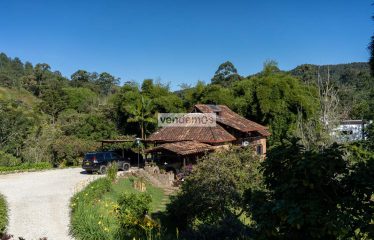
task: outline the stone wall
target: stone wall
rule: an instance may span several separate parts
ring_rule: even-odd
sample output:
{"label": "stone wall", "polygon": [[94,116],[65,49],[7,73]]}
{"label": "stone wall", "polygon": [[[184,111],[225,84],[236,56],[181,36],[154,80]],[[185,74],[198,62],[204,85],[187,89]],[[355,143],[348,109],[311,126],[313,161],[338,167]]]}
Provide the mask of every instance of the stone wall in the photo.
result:
{"label": "stone wall", "polygon": [[144,169],[150,176],[156,180],[161,184],[164,186],[173,186],[173,183],[175,179],[175,175],[173,172],[161,173],[159,167],[155,166],[145,166]]}

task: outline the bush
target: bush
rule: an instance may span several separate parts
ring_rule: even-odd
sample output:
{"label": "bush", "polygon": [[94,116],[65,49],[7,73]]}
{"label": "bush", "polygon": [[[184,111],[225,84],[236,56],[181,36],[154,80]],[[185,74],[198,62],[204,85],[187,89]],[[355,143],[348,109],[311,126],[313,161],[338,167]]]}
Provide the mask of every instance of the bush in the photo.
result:
{"label": "bush", "polygon": [[185,180],[181,187],[181,191],[175,196],[167,207],[168,214],[170,218],[170,222],[174,223],[179,229],[184,230],[197,224],[208,224],[216,225],[236,214],[238,218],[242,210],[245,190],[249,187],[260,188],[262,183],[259,171],[260,160],[252,156],[251,151],[245,150],[242,151],[236,150],[219,153],[215,153],[208,155],[198,162],[191,173]]}
{"label": "bush", "polygon": [[4,233],[5,233],[6,228],[8,223],[7,210],[6,202],[3,196],[1,194],[0,196],[0,236]]}
{"label": "bush", "polygon": [[0,173],[5,172],[11,172],[24,171],[41,170],[48,169],[52,168],[52,165],[50,163],[44,162],[36,163],[32,163],[26,162],[28,163],[23,163],[19,165],[12,166],[6,167],[8,166],[0,166]]}
{"label": "bush", "polygon": [[80,139],[76,137],[72,136],[62,136],[56,140],[52,145],[53,159],[53,166],[72,166],[80,164],[80,158],[83,157],[86,152],[93,151],[98,147],[97,143],[91,141]]}
{"label": "bush", "polygon": [[0,167],[12,167],[20,164],[22,162],[11,154],[8,154],[2,151],[0,151]]}
{"label": "bush", "polygon": [[[88,185],[85,189],[74,196],[71,201],[71,232],[76,239],[85,239],[89,240],[94,239],[114,239],[139,239],[158,240],[175,239],[175,233],[173,238],[165,235],[161,232],[158,224],[150,218],[146,212],[157,209],[162,203],[163,197],[158,194],[164,194],[162,190],[149,185],[146,193],[139,193],[136,189],[132,188],[131,179],[120,179],[114,184],[107,178],[101,178]],[[151,200],[154,201],[152,206]]]}
{"label": "bush", "polygon": [[150,195],[146,193],[141,193],[137,194],[131,193],[132,194],[124,193],[118,201],[119,207],[119,219],[120,219],[122,234],[124,238],[134,239],[150,239],[159,229],[159,225],[147,215],[150,208],[150,204],[152,200]]}
{"label": "bush", "polygon": [[110,163],[108,167],[107,166],[107,171],[106,175],[107,177],[111,182],[115,182],[117,177],[118,167],[117,163],[113,162],[115,163]]}
{"label": "bush", "polygon": [[274,148],[267,155],[267,159],[263,163],[264,182],[267,190],[263,191],[254,190],[248,191],[247,203],[248,209],[256,223],[257,239],[282,239],[286,237],[290,239],[372,239],[373,235],[366,238],[364,236],[369,234],[374,212],[373,206],[374,166],[374,156],[362,149],[352,149],[348,155],[346,149],[336,144],[322,150],[306,150],[304,146],[297,144],[297,138],[292,140]]}

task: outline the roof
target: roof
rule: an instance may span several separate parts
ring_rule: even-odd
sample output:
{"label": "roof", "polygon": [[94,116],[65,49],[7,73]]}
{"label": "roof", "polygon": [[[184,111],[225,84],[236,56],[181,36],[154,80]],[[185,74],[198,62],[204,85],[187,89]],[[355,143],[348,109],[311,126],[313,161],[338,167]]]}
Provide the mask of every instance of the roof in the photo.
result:
{"label": "roof", "polygon": [[195,106],[195,110],[202,113],[217,113],[217,123],[213,126],[199,126],[193,123],[183,126],[166,126],[160,129],[149,136],[147,140],[153,142],[166,142],[189,141],[196,141],[204,143],[222,143],[235,141],[236,137],[232,135],[233,133],[226,130],[225,127],[228,126],[238,131],[246,133],[251,132],[256,132],[262,136],[269,136],[270,134],[266,127],[249,120],[239,115],[224,105],[213,105],[197,104]]}
{"label": "roof", "polygon": [[233,111],[225,105],[214,105],[200,104],[195,105],[195,109],[203,113],[217,113],[217,122],[226,125],[235,129],[242,132],[247,132],[256,131],[264,136],[269,136],[270,134],[266,127],[255,122],[249,120],[241,116]]}
{"label": "roof", "polygon": [[237,139],[229,133],[221,126],[217,124],[216,126],[212,127],[169,127],[167,126],[160,129],[154,133],[150,135],[147,139],[149,141],[174,142],[175,141],[197,141],[205,143],[214,143],[231,142]]}
{"label": "roof", "polygon": [[339,123],[342,125],[361,125],[367,123],[363,120],[343,120]]}
{"label": "roof", "polygon": [[107,143],[118,143],[131,142],[135,142],[136,140],[137,139],[129,140],[123,140],[125,139],[121,140],[112,140],[108,139],[110,140],[101,140],[98,142]]}
{"label": "roof", "polygon": [[211,145],[194,141],[184,141],[180,142],[166,143],[145,151],[147,153],[155,152],[165,150],[172,152],[179,155],[187,155],[201,153],[214,150],[215,148]]}

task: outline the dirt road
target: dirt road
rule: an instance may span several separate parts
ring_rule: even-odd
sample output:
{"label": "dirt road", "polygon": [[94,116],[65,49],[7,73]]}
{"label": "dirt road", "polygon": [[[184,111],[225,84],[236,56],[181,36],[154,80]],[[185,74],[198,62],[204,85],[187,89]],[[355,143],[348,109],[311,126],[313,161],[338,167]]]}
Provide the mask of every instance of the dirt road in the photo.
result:
{"label": "dirt road", "polygon": [[69,234],[69,201],[73,194],[89,182],[101,176],[98,175],[90,175],[82,174],[82,169],[78,168],[72,168],[70,169],[63,169],[38,172],[20,173],[5,175],[0,175],[0,192],[5,196],[8,203],[9,211],[9,223],[8,232],[16,237],[22,236],[27,240],[39,239],[41,237],[46,237],[50,240],[62,240],[73,239]]}

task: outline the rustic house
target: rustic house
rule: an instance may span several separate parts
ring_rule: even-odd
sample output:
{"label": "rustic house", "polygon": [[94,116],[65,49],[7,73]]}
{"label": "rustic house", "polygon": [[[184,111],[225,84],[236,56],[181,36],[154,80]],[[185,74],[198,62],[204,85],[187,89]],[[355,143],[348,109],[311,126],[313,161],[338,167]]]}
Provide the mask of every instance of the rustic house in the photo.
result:
{"label": "rustic house", "polygon": [[158,154],[162,154],[163,160],[178,157],[184,160],[193,159],[207,152],[232,145],[246,147],[253,150],[259,155],[264,156],[266,153],[266,139],[270,134],[267,127],[249,120],[239,115],[224,105],[215,105],[197,104],[192,111],[194,113],[210,113],[216,115],[216,126],[167,126],[160,129],[148,137],[147,142],[153,143],[155,147],[146,151],[146,153]]}

